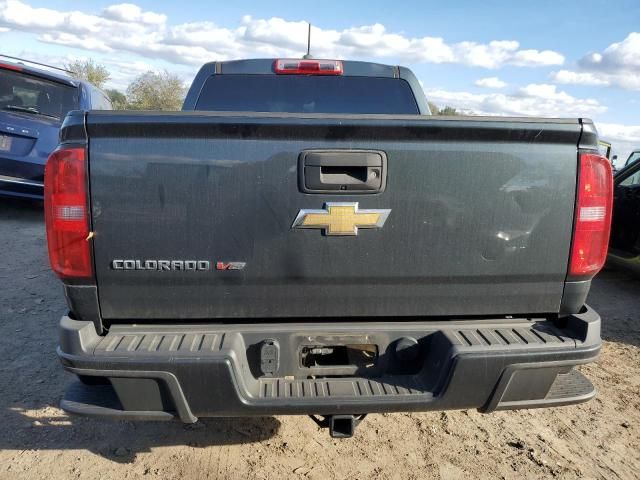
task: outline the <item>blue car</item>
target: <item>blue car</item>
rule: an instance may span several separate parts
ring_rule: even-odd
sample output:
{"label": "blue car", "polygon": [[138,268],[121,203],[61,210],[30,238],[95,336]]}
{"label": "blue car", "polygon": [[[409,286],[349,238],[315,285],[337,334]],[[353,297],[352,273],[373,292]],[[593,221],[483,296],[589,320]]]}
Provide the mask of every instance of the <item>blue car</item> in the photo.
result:
{"label": "blue car", "polygon": [[43,181],[45,164],[49,155],[57,145],[59,132],[63,119],[70,110],[99,110],[112,109],[111,103],[106,94],[88,82],[77,80],[66,74],[52,72],[18,63],[7,62],[3,60],[0,64],[0,195],[39,199],[43,199]]}

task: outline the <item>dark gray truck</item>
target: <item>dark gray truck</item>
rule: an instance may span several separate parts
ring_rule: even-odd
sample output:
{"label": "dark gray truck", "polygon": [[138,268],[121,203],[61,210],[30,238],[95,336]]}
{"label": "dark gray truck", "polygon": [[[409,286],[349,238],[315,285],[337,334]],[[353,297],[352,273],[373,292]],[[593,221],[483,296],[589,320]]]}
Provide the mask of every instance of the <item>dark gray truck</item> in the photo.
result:
{"label": "dark gray truck", "polygon": [[415,76],[406,68],[359,62],[300,60],[253,60],[205,64],[194,80],[182,112],[74,112],[65,119],[59,147],[46,165],[46,220],[51,264],[63,281],[70,312],[61,319],[58,354],[66,370],[79,376],[61,401],[69,413],[126,419],[196,422],[199,417],[309,414],[335,436],[348,436],[366,413],[474,408],[483,411],[567,405],[588,400],[596,394],[590,381],[573,367],[596,360],[601,344],[599,315],[585,304],[591,281],[605,259],[611,214],[611,169],[608,161],[597,153],[597,133],[590,119],[432,117]]}

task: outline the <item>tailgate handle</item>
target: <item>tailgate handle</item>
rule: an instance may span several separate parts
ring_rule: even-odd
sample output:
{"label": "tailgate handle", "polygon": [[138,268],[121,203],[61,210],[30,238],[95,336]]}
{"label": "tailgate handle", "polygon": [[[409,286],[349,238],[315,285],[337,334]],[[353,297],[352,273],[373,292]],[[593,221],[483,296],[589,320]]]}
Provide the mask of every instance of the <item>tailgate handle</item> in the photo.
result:
{"label": "tailgate handle", "polygon": [[386,155],[383,151],[363,150],[306,150],[300,154],[298,167],[300,190],[306,193],[331,193],[338,194],[367,193],[375,193],[383,191],[386,185]]}

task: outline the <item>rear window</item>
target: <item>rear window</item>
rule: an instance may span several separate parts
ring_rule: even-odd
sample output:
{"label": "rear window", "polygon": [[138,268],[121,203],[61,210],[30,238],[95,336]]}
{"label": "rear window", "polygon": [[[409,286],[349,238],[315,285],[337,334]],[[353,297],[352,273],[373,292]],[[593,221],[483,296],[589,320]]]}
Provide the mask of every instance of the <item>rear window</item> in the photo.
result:
{"label": "rear window", "polygon": [[31,114],[62,118],[71,110],[77,109],[79,104],[78,97],[78,89],[18,72],[0,69],[0,109],[7,111],[20,111]]}
{"label": "rear window", "polygon": [[373,77],[340,76],[264,75],[230,75],[213,75],[205,82],[196,105],[196,110],[307,113],[395,114],[419,114],[418,108],[412,91],[408,83],[401,79]]}

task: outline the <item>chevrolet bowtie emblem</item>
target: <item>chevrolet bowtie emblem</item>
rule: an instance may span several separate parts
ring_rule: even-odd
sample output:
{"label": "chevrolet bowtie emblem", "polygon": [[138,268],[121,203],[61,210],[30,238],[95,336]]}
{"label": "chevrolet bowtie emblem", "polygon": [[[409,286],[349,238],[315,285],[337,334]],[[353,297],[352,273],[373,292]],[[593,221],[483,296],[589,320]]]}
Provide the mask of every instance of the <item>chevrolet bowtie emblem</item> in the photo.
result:
{"label": "chevrolet bowtie emblem", "polygon": [[296,218],[293,223],[292,228],[309,229],[322,229],[326,235],[358,235],[358,228],[382,228],[391,210],[389,209],[378,209],[358,210],[358,202],[326,202],[324,209],[306,210],[300,210]]}

